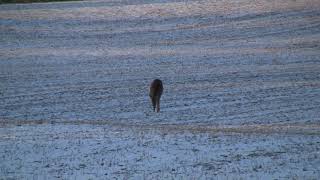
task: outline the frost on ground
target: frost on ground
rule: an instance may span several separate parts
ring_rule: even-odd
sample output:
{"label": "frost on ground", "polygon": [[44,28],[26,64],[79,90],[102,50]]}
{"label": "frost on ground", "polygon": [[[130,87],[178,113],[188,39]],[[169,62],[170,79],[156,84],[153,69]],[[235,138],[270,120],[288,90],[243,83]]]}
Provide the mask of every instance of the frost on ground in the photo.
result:
{"label": "frost on ground", "polygon": [[[108,1],[103,1],[10,5],[0,5],[0,80],[1,94],[0,115],[1,119],[18,120],[110,120],[128,122],[177,123],[244,124],[291,122],[319,122],[320,112],[320,59],[320,4],[318,0],[289,1],[285,0],[257,1],[244,0],[230,1],[195,1],[181,2],[136,0],[132,1]],[[165,89],[162,101],[162,114],[155,116],[151,113],[151,106],[148,98],[148,85],[155,77],[163,80]]]}
{"label": "frost on ground", "polygon": [[[258,179],[282,178],[319,179],[320,72],[320,4],[318,0],[264,0],[260,1],[246,0],[197,1],[163,0],[136,0],[128,1],[95,0],[76,2],[19,4],[0,5],[0,178],[44,178],[48,177],[83,178],[130,177],[138,179],[145,178],[204,178],[217,177],[234,179],[240,177]],[[165,82],[160,114],[152,113],[148,95],[148,85],[156,77]]]}
{"label": "frost on ground", "polygon": [[128,179],[196,179],[213,178],[244,179],[317,179],[320,175],[320,141],[319,130],[317,134],[265,134],[259,133],[249,134],[191,131],[155,128],[108,126],[80,124],[76,125],[60,124],[43,124],[41,125],[7,126],[0,129],[0,170],[2,177],[17,179],[36,179],[57,178],[68,179],[72,178],[79,179],[107,179],[111,178]]}

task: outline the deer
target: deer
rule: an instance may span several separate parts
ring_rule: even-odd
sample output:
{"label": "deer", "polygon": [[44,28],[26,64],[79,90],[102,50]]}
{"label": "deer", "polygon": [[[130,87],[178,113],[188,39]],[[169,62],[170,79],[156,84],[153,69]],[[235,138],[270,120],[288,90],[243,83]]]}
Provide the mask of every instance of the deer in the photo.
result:
{"label": "deer", "polygon": [[153,80],[150,86],[150,91],[149,95],[152,103],[153,110],[154,112],[156,111],[157,113],[160,112],[160,99],[163,92],[163,85],[161,80],[157,79]]}

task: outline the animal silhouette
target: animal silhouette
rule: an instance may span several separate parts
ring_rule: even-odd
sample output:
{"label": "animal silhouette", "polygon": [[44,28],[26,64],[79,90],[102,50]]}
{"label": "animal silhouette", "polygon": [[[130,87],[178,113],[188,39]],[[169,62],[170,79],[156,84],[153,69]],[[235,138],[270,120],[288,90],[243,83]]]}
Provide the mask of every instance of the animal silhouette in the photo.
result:
{"label": "animal silhouette", "polygon": [[150,86],[150,91],[149,95],[151,99],[153,108],[153,111],[160,112],[160,99],[163,92],[163,85],[161,80],[157,79],[153,80]]}

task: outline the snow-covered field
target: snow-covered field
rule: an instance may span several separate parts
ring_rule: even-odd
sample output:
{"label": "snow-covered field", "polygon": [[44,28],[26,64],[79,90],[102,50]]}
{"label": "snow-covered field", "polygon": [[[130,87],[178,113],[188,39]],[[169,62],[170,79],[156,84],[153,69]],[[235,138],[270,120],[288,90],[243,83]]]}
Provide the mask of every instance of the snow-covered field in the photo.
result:
{"label": "snow-covered field", "polygon": [[72,125],[62,124],[46,124],[37,126],[31,125],[16,126],[1,128],[0,155],[0,171],[3,178],[24,179],[51,179],[55,178],[70,179],[171,179],[205,179],[209,178],[220,179],[318,179],[320,175],[320,136],[319,132],[315,134],[285,133],[276,134],[252,133],[230,133],[214,131],[197,131],[197,129],[189,130],[161,127],[139,127],[107,126],[83,124]]}
{"label": "snow-covered field", "polygon": [[[200,178],[259,179],[281,178],[320,179],[320,2],[316,0],[261,0],[182,1],[164,0],[97,0],[76,2],[0,5],[0,179],[65,178],[69,179],[110,178],[160,179],[167,178],[196,179]],[[161,114],[152,113],[148,95],[148,85],[155,77],[164,81],[164,93],[161,103]]]}

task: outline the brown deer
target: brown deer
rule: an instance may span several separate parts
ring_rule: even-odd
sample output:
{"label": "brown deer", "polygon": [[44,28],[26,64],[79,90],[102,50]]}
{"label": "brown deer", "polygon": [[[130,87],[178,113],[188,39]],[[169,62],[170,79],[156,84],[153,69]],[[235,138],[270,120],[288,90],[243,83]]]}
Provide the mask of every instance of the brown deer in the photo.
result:
{"label": "brown deer", "polygon": [[161,80],[157,79],[156,79],[154,80],[153,80],[150,86],[150,91],[149,95],[151,99],[153,107],[153,111],[159,112],[160,110],[160,99],[163,92],[163,85]]}

